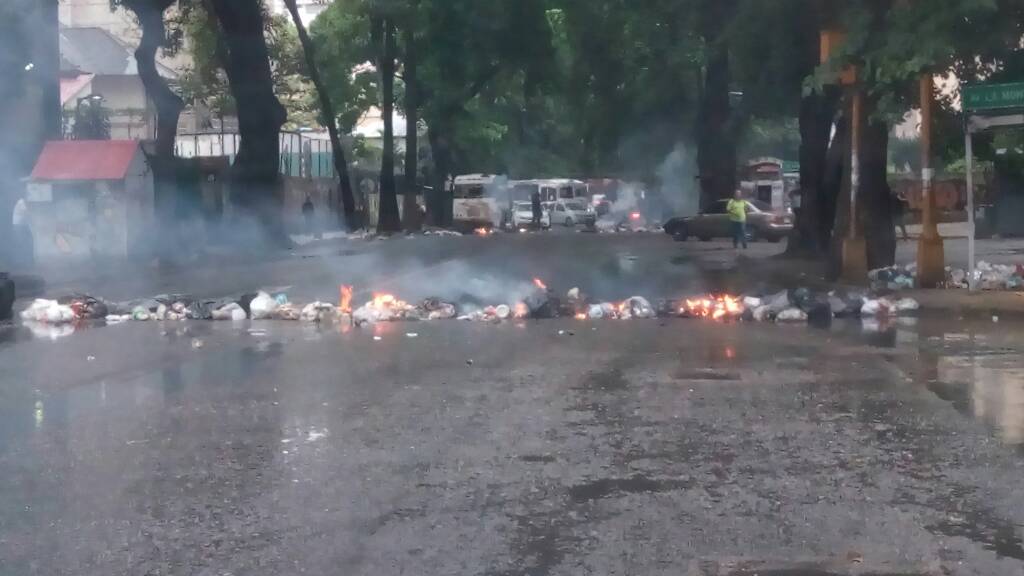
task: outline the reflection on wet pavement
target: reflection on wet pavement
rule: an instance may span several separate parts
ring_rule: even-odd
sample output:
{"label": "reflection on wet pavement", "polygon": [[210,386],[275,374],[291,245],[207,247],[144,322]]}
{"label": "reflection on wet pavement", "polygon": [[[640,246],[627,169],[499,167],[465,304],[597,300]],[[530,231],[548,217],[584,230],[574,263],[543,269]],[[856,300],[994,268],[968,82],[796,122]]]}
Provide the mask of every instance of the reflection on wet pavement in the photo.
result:
{"label": "reflection on wet pavement", "polygon": [[[500,325],[419,323],[412,339],[407,325],[379,325],[368,331],[281,324],[131,324],[38,339],[24,328],[0,340],[0,364],[17,378],[0,389],[0,560],[14,574],[327,573],[341,565],[351,574],[431,573],[503,574],[684,573],[689,561],[711,553],[726,557],[842,557],[849,548],[862,550],[864,573],[926,574],[934,559],[973,566],[955,574],[1014,573],[1022,559],[1019,454],[999,444],[1024,444],[1022,340],[1011,326],[924,318],[882,326],[836,322],[829,331],[801,327],[668,322],[596,323],[567,337],[568,320]],[[772,567],[758,574],[848,574],[849,569]]]}

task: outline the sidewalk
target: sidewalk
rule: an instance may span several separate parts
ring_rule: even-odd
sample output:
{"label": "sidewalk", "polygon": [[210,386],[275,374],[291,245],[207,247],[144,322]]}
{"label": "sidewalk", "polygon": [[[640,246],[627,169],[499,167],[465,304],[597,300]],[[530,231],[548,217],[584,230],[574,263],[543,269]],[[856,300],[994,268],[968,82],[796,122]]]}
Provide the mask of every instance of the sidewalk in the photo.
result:
{"label": "sidewalk", "polygon": [[[927,314],[952,314],[958,316],[991,316],[1024,317],[1024,291],[970,291],[963,289],[910,289],[893,292],[896,296],[913,298],[919,302],[921,312]],[[829,282],[824,279],[824,264],[820,262],[777,258],[745,258],[737,262],[736,268],[731,272],[737,277],[737,284],[748,285],[757,280],[769,282],[775,285],[791,288],[805,287],[815,291],[827,291],[836,289],[865,290],[867,285],[855,286],[837,282]]]}

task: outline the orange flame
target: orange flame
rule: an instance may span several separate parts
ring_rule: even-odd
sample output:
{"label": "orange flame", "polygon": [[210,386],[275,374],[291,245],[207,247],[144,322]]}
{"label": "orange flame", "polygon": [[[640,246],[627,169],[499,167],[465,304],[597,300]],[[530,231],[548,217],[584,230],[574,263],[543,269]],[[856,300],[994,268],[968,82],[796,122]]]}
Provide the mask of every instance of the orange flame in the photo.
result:
{"label": "orange flame", "polygon": [[408,304],[398,299],[393,294],[375,294],[371,303],[372,307],[380,309],[399,309],[408,307]]}
{"label": "orange flame", "polygon": [[340,296],[339,307],[342,313],[349,313],[353,310],[351,305],[353,294],[353,287],[350,285],[340,285]]}
{"label": "orange flame", "polygon": [[578,313],[575,315],[575,319],[578,320],[585,320],[587,319],[587,315],[583,313]]}
{"label": "orange flame", "polygon": [[529,310],[526,304],[522,302],[519,302],[515,304],[513,311],[514,318],[525,318],[529,315]]}
{"label": "orange flame", "polygon": [[493,233],[488,229],[483,227],[482,227],[474,229],[474,233],[479,236],[488,236]]}
{"label": "orange flame", "polygon": [[546,290],[548,289],[546,284],[541,280],[538,278],[533,278],[533,282],[539,289],[547,291]]}
{"label": "orange flame", "polygon": [[740,316],[744,310],[742,303],[737,298],[727,295],[691,299],[687,299],[680,312],[703,318],[709,318],[716,321]]}

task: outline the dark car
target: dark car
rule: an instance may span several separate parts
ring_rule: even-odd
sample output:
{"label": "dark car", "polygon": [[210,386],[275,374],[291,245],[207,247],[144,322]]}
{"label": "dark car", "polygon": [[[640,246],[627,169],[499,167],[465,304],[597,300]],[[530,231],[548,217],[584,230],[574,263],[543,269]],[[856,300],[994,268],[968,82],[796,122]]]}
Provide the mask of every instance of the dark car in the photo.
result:
{"label": "dark car", "polygon": [[[684,241],[691,237],[706,241],[716,238],[731,238],[732,234],[729,216],[725,210],[729,200],[718,200],[709,209],[696,216],[671,218],[664,226],[664,231],[678,241]],[[755,200],[747,200],[747,233],[750,240],[764,240],[777,242],[789,235],[794,226],[791,214],[773,212],[770,206]]]}

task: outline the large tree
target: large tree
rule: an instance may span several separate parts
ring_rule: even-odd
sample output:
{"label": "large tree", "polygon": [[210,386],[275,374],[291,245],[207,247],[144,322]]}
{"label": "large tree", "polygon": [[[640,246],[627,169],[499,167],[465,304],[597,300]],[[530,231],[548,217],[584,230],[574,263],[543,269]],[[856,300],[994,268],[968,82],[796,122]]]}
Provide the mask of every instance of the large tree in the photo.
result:
{"label": "large tree", "polygon": [[280,130],[286,119],[286,112],[274,93],[274,84],[264,32],[264,16],[261,4],[258,0],[209,0],[220,27],[226,47],[225,69],[238,114],[240,142],[239,149],[231,170],[231,184],[232,200],[255,216],[262,225],[268,241],[280,245],[291,245],[282,225],[282,205],[280,193]]}
{"label": "large tree", "polygon": [[123,6],[133,12],[142,30],[142,35],[135,53],[138,71],[147,95],[156,110],[156,134],[154,151],[149,158],[154,177],[154,192],[158,242],[158,250],[169,250],[172,243],[167,235],[168,225],[175,217],[175,205],[179,198],[179,175],[182,171],[183,163],[175,157],[175,144],[180,116],[185,106],[183,99],[170,86],[167,80],[159,74],[157,64],[158,51],[172,46],[165,23],[165,14],[176,0],[118,0]]}
{"label": "large tree", "polygon": [[350,230],[355,224],[355,201],[346,156],[337,126],[337,120],[334,106],[327,88],[321,77],[316,56],[316,49],[308,34],[299,14],[295,0],[284,0],[297,31],[304,53],[307,72],[316,89],[321,109],[322,121],[326,124],[332,146],[332,152],[336,171],[339,177],[341,194],[342,210],[344,223]]}

